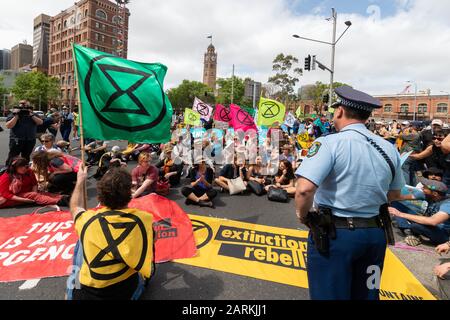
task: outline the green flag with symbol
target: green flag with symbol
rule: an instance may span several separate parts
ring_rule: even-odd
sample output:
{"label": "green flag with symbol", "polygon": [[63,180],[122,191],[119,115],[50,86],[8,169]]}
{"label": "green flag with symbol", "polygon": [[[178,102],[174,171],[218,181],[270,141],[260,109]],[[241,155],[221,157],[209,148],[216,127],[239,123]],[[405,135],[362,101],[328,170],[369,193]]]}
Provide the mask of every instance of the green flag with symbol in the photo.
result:
{"label": "green flag with symbol", "polygon": [[201,123],[201,115],[197,112],[193,111],[192,109],[186,108],[185,110],[184,119],[184,123],[188,125],[195,126],[199,126]]}
{"label": "green flag with symbol", "polygon": [[277,122],[279,123],[279,125],[283,124],[286,112],[285,106],[281,103],[275,100],[267,99],[261,97],[259,105],[257,125],[260,126],[270,126]]}
{"label": "green flag with symbol", "polygon": [[142,63],[129,60],[74,44],[73,50],[79,88],[84,135],[87,137],[102,140],[125,140],[138,143],[167,143],[171,137],[170,127],[173,113],[172,106],[163,88],[164,79],[168,68],[160,63]]}

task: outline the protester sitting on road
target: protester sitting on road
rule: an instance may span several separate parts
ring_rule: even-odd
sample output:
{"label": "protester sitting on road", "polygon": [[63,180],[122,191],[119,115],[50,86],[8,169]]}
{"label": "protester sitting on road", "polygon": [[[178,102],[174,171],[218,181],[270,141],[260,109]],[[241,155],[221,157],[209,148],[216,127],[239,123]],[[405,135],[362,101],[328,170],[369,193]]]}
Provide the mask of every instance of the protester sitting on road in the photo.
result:
{"label": "protester sitting on road", "polygon": [[107,143],[104,141],[100,140],[96,140],[83,147],[86,152],[88,156],[86,162],[89,165],[96,165],[99,161],[101,157],[106,151],[107,147]]}
{"label": "protester sitting on road", "polygon": [[419,180],[423,185],[423,191],[429,204],[424,216],[420,216],[413,212],[406,213],[398,211],[396,203],[392,203],[389,212],[393,215],[399,229],[406,235],[405,242],[411,246],[418,246],[421,242],[420,236],[425,236],[435,245],[448,241],[450,233],[450,200],[446,195],[448,188],[441,182],[423,178]]}
{"label": "protester sitting on road", "polygon": [[154,166],[150,164],[150,154],[146,152],[139,153],[138,162],[138,166],[132,170],[132,176],[133,190],[132,197],[135,198],[141,197],[156,192],[157,185],[159,174],[158,169]]}
{"label": "protester sitting on road", "polygon": [[102,178],[111,168],[124,167],[128,166],[127,165],[126,160],[122,153],[120,151],[120,147],[118,146],[114,146],[111,150],[111,152],[107,152],[103,154],[99,161],[98,168],[94,176],[93,177],[98,180]]}
{"label": "protester sitting on road", "polygon": [[0,176],[0,208],[14,207],[27,204],[48,205],[53,205],[68,206],[68,196],[64,196],[45,192],[38,192],[38,183],[34,174],[33,170],[29,168],[29,162],[24,158],[18,157],[13,160],[7,171]]}
{"label": "protester sitting on road", "polygon": [[[154,269],[153,256],[154,241],[153,220],[152,215],[137,209],[127,208],[131,199],[132,177],[125,169],[119,169],[112,170],[106,174],[97,185],[97,197],[102,208],[98,210],[87,210],[84,205],[83,190],[87,177],[87,168],[83,168],[78,172],[77,184],[70,203],[70,210],[75,223],[75,230],[82,239],[77,244],[74,251],[72,273],[68,281],[67,300],[120,300],[128,299],[137,300],[144,291],[146,280],[151,277]],[[101,277],[98,273],[101,268]]]}
{"label": "protester sitting on road", "polygon": [[56,145],[59,149],[60,148],[63,153],[69,154],[73,151],[80,149],[78,148],[70,148],[71,143],[64,140],[61,140],[56,143]]}
{"label": "protester sitting on road", "polygon": [[133,157],[132,156],[138,145],[139,144],[129,142],[126,149],[122,152],[125,157],[129,160]]}
{"label": "protester sitting on road", "polygon": [[280,161],[282,160],[286,160],[293,164],[295,163],[295,157],[296,156],[292,155],[292,146],[287,144],[285,145],[284,145],[282,149],[282,153],[279,157]]}
{"label": "protester sitting on road", "polygon": [[219,174],[219,177],[214,180],[216,184],[220,186],[222,192],[225,190],[229,191],[229,184],[228,186],[229,181],[236,178],[241,177],[243,181],[247,181],[247,170],[245,166],[245,162],[241,160],[238,161],[238,157],[234,155],[233,163],[225,165],[221,170]]}
{"label": "protester sitting on road", "polygon": [[165,155],[164,159],[159,162],[156,167],[160,169],[159,174],[160,172],[160,179],[168,180],[171,186],[175,186],[179,184],[181,179],[182,169],[183,171],[183,165],[176,164],[172,158],[173,147],[171,145],[167,145],[164,149],[164,155]]}
{"label": "protester sitting on road", "polygon": [[435,167],[441,169],[444,173],[443,182],[450,188],[450,162],[449,155],[443,150],[442,146],[442,142],[445,138],[443,131],[436,131],[432,139],[432,144],[427,147],[423,152],[416,154],[411,155],[410,158],[417,160],[423,160],[428,168]]}
{"label": "protester sitting on road", "polygon": [[59,152],[50,152],[40,151],[32,155],[32,159],[36,175],[43,178],[44,184],[46,184],[48,192],[59,193],[69,195],[72,193],[76,180],[76,174],[78,171],[81,164],[80,160],[69,155]]}
{"label": "protester sitting on road", "polygon": [[34,152],[45,151],[51,152],[54,151],[58,152],[62,152],[62,151],[55,143],[55,139],[53,135],[48,133],[41,135],[40,140],[42,144],[42,145],[35,148]]}
{"label": "protester sitting on road", "polygon": [[214,173],[211,167],[207,165],[205,160],[201,157],[196,159],[194,166],[191,169],[189,173],[190,182],[190,186],[183,187],[181,191],[186,198],[186,205],[192,204],[196,204],[202,207],[209,207],[214,208],[214,205],[212,201],[217,195],[217,191],[213,189],[212,185],[214,177]]}
{"label": "protester sitting on road", "polygon": [[[280,161],[278,173],[276,174],[274,184],[265,187],[266,191],[267,191],[271,188],[284,189],[286,190],[291,188],[295,186],[294,185],[295,177],[292,165],[289,161],[285,160],[281,160],[283,161]],[[294,193],[295,195],[295,191],[294,189]]]}
{"label": "protester sitting on road", "polygon": [[266,170],[265,169],[262,164],[262,158],[261,156],[257,156],[255,160],[255,164],[254,164],[249,167],[248,174],[248,188],[254,193],[258,195],[261,195],[265,193],[265,189],[264,189],[266,182],[265,176],[264,174]]}

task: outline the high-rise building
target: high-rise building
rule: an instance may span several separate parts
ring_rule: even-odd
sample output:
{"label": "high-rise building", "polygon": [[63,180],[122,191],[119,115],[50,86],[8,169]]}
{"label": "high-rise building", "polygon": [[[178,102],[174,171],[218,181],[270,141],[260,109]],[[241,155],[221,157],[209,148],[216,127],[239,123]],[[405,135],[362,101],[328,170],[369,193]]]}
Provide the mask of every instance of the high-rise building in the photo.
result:
{"label": "high-rise building", "polygon": [[36,69],[45,73],[47,73],[49,64],[49,48],[50,26],[50,16],[42,14],[34,19],[33,44],[33,61],[32,66]]}
{"label": "high-rise building", "polygon": [[2,49],[4,50],[0,50],[0,70],[9,70],[11,67],[11,51],[7,49]]}
{"label": "high-rise building", "polygon": [[207,85],[215,91],[216,89],[217,66],[217,53],[215,52],[215,48],[211,43],[208,47],[207,51],[204,56],[204,64],[203,83]]}
{"label": "high-rise building", "polygon": [[14,70],[18,70],[21,68],[32,64],[33,52],[33,48],[32,46],[25,43],[20,43],[12,48],[11,51],[11,69]]}
{"label": "high-rise building", "polygon": [[74,69],[72,57],[72,42],[80,44],[86,47],[127,58],[128,50],[128,27],[130,12],[124,5],[129,1],[121,0],[117,0],[116,3],[106,0],[82,0],[77,2],[70,8],[63,11],[50,19],[49,71],[49,75],[59,78],[61,85],[61,94],[59,103],[72,106],[78,104],[78,95],[74,78]]}

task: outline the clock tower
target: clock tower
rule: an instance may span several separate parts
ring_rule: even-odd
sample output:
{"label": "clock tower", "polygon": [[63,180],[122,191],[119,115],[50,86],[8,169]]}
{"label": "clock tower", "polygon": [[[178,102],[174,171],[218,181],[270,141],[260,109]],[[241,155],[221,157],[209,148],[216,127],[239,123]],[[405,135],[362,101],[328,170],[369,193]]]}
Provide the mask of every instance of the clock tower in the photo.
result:
{"label": "clock tower", "polygon": [[205,84],[209,87],[214,90],[215,93],[216,89],[216,85],[217,67],[217,53],[215,52],[215,48],[211,43],[208,48],[207,51],[204,56],[204,62],[203,83]]}

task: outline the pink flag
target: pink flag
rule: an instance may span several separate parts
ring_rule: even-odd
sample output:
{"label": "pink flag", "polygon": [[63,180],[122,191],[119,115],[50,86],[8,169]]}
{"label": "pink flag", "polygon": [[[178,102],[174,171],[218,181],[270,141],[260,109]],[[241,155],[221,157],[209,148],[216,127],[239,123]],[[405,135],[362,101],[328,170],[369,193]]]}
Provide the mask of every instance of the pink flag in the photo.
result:
{"label": "pink flag", "polygon": [[214,115],[214,120],[223,122],[230,123],[231,121],[231,117],[230,110],[222,105],[217,103]]}
{"label": "pink flag", "polygon": [[232,104],[230,106],[230,112],[231,120],[230,124],[234,129],[235,131],[239,130],[239,129],[244,131],[245,132],[252,129],[257,131],[257,128],[253,118],[248,112],[242,109],[239,106]]}

